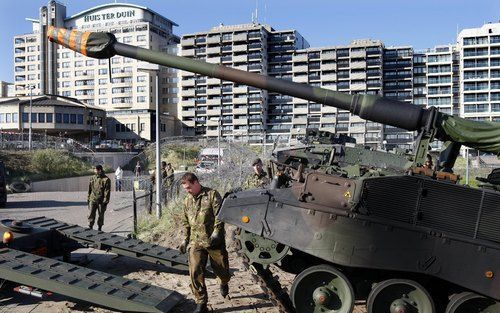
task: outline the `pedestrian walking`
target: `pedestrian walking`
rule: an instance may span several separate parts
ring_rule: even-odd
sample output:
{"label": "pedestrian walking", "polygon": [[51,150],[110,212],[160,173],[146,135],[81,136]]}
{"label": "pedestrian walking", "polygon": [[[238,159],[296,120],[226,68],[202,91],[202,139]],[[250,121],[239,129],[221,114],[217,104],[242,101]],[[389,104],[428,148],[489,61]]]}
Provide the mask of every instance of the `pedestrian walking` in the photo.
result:
{"label": "pedestrian walking", "polygon": [[134,172],[135,172],[135,176],[137,177],[141,176],[141,172],[142,170],[140,161],[137,161]]}
{"label": "pedestrian walking", "polygon": [[123,171],[120,166],[118,166],[115,172],[115,190],[118,191],[122,191],[122,185]]}

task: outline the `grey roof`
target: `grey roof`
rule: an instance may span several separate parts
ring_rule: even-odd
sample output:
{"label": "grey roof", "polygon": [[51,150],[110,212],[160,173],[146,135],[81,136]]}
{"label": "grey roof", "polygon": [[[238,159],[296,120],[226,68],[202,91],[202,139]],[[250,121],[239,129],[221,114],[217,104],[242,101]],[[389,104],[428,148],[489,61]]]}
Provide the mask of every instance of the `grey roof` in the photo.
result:
{"label": "grey roof", "polygon": [[[32,97],[33,105],[40,106],[56,106],[77,107],[95,110],[106,111],[102,108],[97,106],[85,104],[78,100],[74,98],[67,97],[56,95],[37,95]],[[25,97],[5,98],[0,98],[0,105],[15,103],[26,105],[30,103],[30,96]]]}

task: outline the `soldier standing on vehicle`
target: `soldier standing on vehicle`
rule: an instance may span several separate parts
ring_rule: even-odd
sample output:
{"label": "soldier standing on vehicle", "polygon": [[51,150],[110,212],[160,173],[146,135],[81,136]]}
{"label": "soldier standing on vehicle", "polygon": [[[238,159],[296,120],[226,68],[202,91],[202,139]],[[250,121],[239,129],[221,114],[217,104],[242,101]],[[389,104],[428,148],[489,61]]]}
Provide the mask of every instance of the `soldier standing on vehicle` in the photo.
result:
{"label": "soldier standing on vehicle", "polygon": [[269,184],[270,182],[269,178],[266,173],[263,169],[263,164],[262,159],[258,158],[253,160],[252,165],[254,173],[248,178],[244,185],[245,189],[254,188],[262,188]]}
{"label": "soldier standing on vehicle", "polygon": [[88,220],[89,224],[89,228],[92,229],[95,221],[96,211],[98,214],[98,221],[97,219],[98,230],[101,232],[104,221],[104,214],[110,199],[111,183],[110,179],[106,176],[101,165],[95,165],[95,175],[91,177],[89,185],[87,202],[88,200],[89,211]]}
{"label": "soldier standing on vehicle", "polygon": [[195,174],[187,172],[181,179],[182,186],[188,194],[184,201],[182,225],[185,230],[186,238],[184,242],[178,247],[182,254],[188,251],[189,270],[191,281],[191,288],[196,300],[197,305],[195,313],[204,313],[208,312],[207,306],[208,296],[205,281],[205,269],[209,258],[214,272],[218,278],[220,285],[220,293],[224,298],[229,294],[228,283],[230,279],[228,253],[226,249],[224,225],[216,216],[220,208],[221,202],[221,196],[217,191],[201,185],[198,180]]}

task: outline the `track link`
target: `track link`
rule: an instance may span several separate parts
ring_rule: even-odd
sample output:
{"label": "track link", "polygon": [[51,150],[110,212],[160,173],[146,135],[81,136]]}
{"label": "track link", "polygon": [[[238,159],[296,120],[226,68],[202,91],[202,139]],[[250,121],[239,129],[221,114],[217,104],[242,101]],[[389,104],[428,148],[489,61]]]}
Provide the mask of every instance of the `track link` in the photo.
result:
{"label": "track link", "polygon": [[283,313],[295,313],[295,310],[286,289],[282,287],[277,276],[274,276],[269,267],[265,267],[261,264],[257,263],[250,263],[249,258],[244,254],[241,239],[240,241],[241,228],[237,228],[233,233],[233,238],[238,255],[242,260],[245,267],[250,273],[252,278],[260,287],[274,305]]}

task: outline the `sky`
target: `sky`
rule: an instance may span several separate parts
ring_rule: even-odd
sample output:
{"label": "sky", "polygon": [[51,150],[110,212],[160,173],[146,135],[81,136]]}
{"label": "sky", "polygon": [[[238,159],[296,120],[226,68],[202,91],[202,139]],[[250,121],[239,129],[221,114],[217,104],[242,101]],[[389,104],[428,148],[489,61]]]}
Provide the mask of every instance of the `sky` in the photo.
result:
{"label": "sky", "polygon": [[[173,30],[178,35],[204,31],[223,23],[227,25],[248,23],[252,22],[252,14],[258,7],[258,22],[271,25],[275,30],[295,29],[314,47],[349,44],[353,39],[375,39],[382,40],[386,46],[410,45],[419,50],[433,47],[438,45],[455,43],[458,30],[479,27],[488,22],[498,22],[500,18],[500,1],[496,0],[352,0],[213,0],[175,0],[137,0],[131,1],[119,0],[116,2],[125,2],[145,6],[175,22],[180,25]],[[0,80],[13,82],[13,36],[32,32],[31,23],[24,18],[38,18],[40,6],[46,5],[48,1],[38,0],[0,0],[0,43]],[[113,0],[58,0],[66,5],[68,16],[75,14],[98,5],[114,2]]]}

